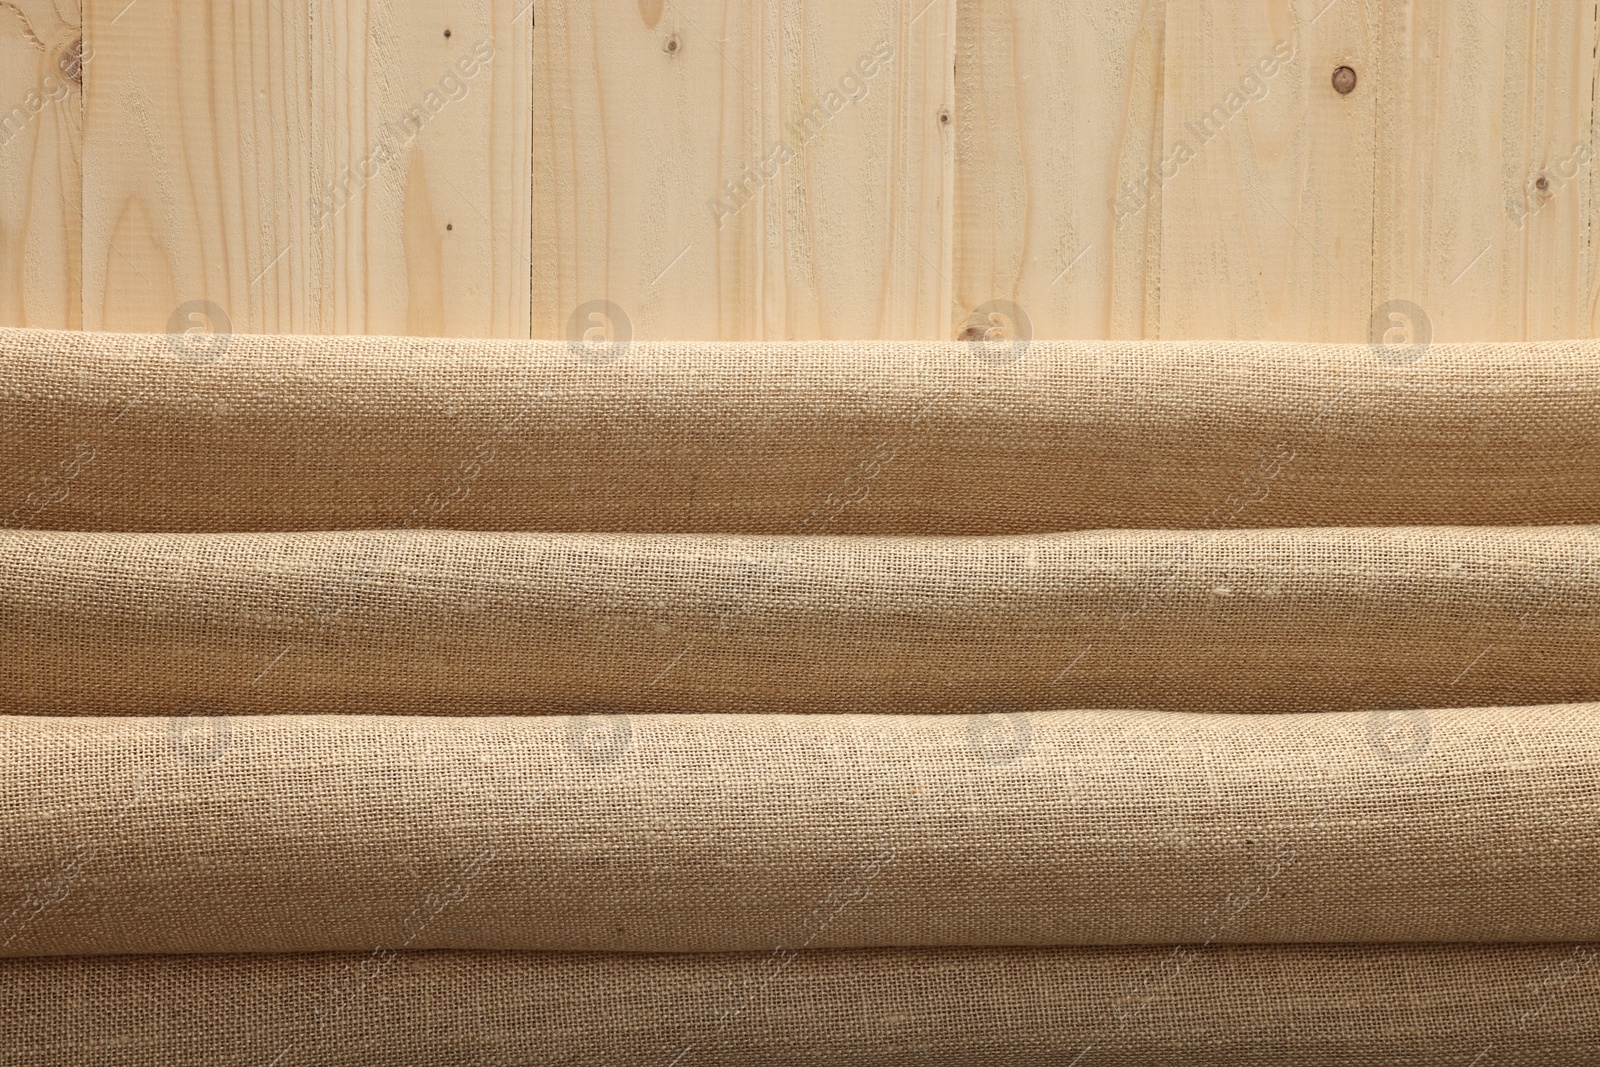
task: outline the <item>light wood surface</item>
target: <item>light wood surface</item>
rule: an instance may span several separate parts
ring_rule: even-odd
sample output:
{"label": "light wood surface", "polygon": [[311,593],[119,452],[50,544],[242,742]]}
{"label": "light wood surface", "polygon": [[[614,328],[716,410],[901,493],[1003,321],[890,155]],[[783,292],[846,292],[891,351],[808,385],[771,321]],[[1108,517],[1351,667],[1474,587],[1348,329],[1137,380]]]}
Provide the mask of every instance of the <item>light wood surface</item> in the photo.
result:
{"label": "light wood surface", "polygon": [[531,66],[532,9],[525,0],[488,0],[440,5],[404,0],[319,0],[310,56],[320,182],[314,188],[319,256],[321,329],[336,333],[471,336],[528,336],[532,271],[529,247],[530,138],[533,121]]}
{"label": "light wood surface", "polygon": [[95,59],[86,82],[84,320],[90,329],[164,330],[176,308],[209,304],[233,330],[525,337],[531,296],[528,241],[531,15],[513,0],[478,0],[440,9],[408,0],[313,0],[308,5],[255,0],[224,4],[197,0],[87,0],[88,37]]}
{"label": "light wood surface", "polygon": [[[1377,0],[1253,0],[1234,4],[1171,3],[1167,8],[1163,158],[1174,160],[1174,176],[1163,185],[1160,273],[1161,337],[1365,341],[1372,304],[1372,250],[1377,94],[1371,72],[1377,52]],[[1333,87],[1332,72],[1343,65],[1358,73],[1354,90],[1343,95]]]}
{"label": "light wood surface", "polygon": [[86,329],[162,331],[175,321],[243,331],[304,331],[319,323],[309,298],[312,245],[305,195],[310,171],[310,122],[304,9],[263,0],[218,4],[192,0],[85,0],[86,41],[94,56],[86,68],[83,170],[84,266],[83,318]]}
{"label": "light wood surface", "polygon": [[[1578,0],[1247,0],[1235,5],[1176,0],[1097,5],[1016,0],[960,0],[958,44],[957,304],[964,309],[1000,297],[1022,305],[1039,337],[1259,338],[1365,342],[1373,339],[1512,340],[1591,336],[1600,330],[1600,270],[1588,248],[1600,217],[1600,187],[1594,183],[1596,5]],[[1348,95],[1334,89],[1332,73],[1345,65],[1357,76]],[[1279,42],[1292,46],[1292,60],[1272,63]]]}
{"label": "light wood surface", "polygon": [[542,5],[536,39],[535,256],[545,274],[536,279],[534,336],[563,338],[583,324],[572,317],[578,307],[604,300],[636,337],[750,339],[944,336],[950,288],[953,76],[952,0],[913,4],[884,0],[640,0],[636,3]]}
{"label": "light wood surface", "polygon": [[78,329],[82,321],[81,162],[83,122],[81,80],[84,74],[80,7],[76,0],[8,0],[0,5],[0,324]]}
{"label": "light wood surface", "polygon": [[1590,335],[1594,328],[1593,255],[1589,247],[1594,224],[1596,31],[1594,3],[1509,0],[1493,3],[1414,3],[1389,5],[1385,15],[1384,100],[1379,129],[1382,158],[1374,247],[1379,298],[1407,298],[1428,312],[1434,340],[1547,339]]}
{"label": "light wood surface", "polygon": [[990,302],[1007,301],[1025,310],[1036,336],[1060,338],[1143,337],[1158,329],[1162,189],[1143,177],[1158,170],[1162,125],[1161,73],[1166,7],[1159,0],[1114,5],[1025,3],[961,0],[958,6],[957,85],[958,90],[956,291],[957,319]]}
{"label": "light wood surface", "polygon": [[[415,0],[73,0],[0,0],[0,324],[95,329],[189,329],[563,338],[764,340],[976,337],[1522,340],[1600,335],[1600,208],[1596,6],[1592,0],[886,0],[468,0],[443,7]],[[1355,85],[1335,88],[1337,68],[1350,67]]]}

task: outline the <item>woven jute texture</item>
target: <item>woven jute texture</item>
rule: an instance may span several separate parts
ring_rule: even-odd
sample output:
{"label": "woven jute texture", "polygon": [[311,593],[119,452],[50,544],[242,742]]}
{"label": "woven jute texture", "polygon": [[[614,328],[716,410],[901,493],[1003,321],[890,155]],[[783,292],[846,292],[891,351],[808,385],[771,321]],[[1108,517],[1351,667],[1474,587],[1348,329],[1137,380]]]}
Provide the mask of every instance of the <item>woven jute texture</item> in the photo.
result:
{"label": "woven jute texture", "polygon": [[378,338],[238,337],[197,352],[171,337],[0,330],[0,499],[14,502],[0,519],[4,528],[195,531],[422,526],[563,531],[988,534],[1112,527],[1199,528],[1346,525],[1589,523],[1600,521],[1600,342],[1434,346],[1397,356],[1387,347],[1245,343],[1037,343],[1012,347],[960,344],[633,345],[594,351],[561,344]]}
{"label": "woven jute texture", "polygon": [[1128,712],[1019,713],[1007,716],[683,715],[588,717],[254,716],[230,718],[0,718],[0,901],[0,951],[7,955],[456,948],[706,951],[898,946],[1550,940],[1600,937],[1600,707],[1579,705],[1401,713],[1329,713],[1275,716]]}
{"label": "woven jute texture", "polygon": [[190,535],[0,532],[0,689],[8,713],[115,714],[344,712],[454,714],[614,712],[999,712],[1067,707],[1134,707],[1192,711],[1263,712],[1547,703],[1600,700],[1600,533],[1586,527],[1126,531],[986,538],[551,535],[433,531]]}
{"label": "woven jute texture", "polygon": [[0,1065],[739,1065],[1600,1064],[1600,703],[1600,499],[1600,344],[1333,346],[1238,343],[581,345],[377,338],[131,336],[0,331]]}
{"label": "woven jute texture", "polygon": [[428,953],[286,956],[121,957],[0,961],[0,1064],[35,1067],[294,1067],[311,1064],[351,1067],[555,1067],[778,1067],[831,1064],[919,1067],[1149,1067],[1507,1065],[1579,1067],[1600,1063],[1600,947],[1581,945],[1447,945],[884,951],[675,956]]}

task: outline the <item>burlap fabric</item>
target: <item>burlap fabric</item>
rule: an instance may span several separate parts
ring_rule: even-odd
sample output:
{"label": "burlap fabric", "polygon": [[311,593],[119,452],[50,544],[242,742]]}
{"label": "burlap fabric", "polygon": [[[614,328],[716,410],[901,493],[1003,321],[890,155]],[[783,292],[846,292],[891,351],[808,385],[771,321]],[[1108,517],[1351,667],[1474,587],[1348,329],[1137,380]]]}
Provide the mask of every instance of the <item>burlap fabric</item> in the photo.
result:
{"label": "burlap fabric", "polygon": [[361,955],[128,957],[0,961],[0,1064],[31,1067],[499,1067],[503,1065],[605,1067],[777,1067],[824,1064],[918,1067],[1196,1067],[1408,1067],[1443,1064],[1483,1067],[1580,1067],[1600,1063],[1600,946],[1578,945],[1447,945],[880,951],[671,956],[406,953]]}
{"label": "burlap fabric", "polygon": [[0,331],[0,813],[0,1064],[920,1064],[1600,1064],[1600,706],[1595,549],[1600,500],[1600,342],[1426,347],[1114,343],[573,346],[380,338],[184,338]]}
{"label": "burlap fabric", "polygon": [[771,537],[664,535],[550,535],[429,531],[203,535],[0,532],[0,686],[9,712],[113,714],[346,712],[456,714],[614,712],[980,712],[1099,706],[1249,713],[1600,700],[1600,533],[1591,527],[1454,528],[1076,533],[1003,538]]}
{"label": "burlap fabric", "polygon": [[672,952],[825,947],[1600,939],[1600,706],[1581,705],[1399,713],[1331,713],[1277,716],[1123,712],[1019,713],[1007,716],[703,715],[443,718],[310,715],[177,720],[110,717],[0,718],[0,879],[10,911],[0,918],[0,952],[9,955],[466,948]]}
{"label": "burlap fabric", "polygon": [[1436,346],[1400,355],[1385,347],[1222,343],[1038,343],[1012,348],[965,344],[633,345],[600,352],[559,344],[380,338],[233,337],[227,346],[193,351],[169,337],[2,330],[0,334],[0,499],[14,502],[0,520],[5,528],[194,531],[424,526],[561,531],[986,534],[1110,527],[1197,528],[1350,525],[1589,523],[1600,521],[1600,444],[1594,398],[1600,394],[1600,342]]}

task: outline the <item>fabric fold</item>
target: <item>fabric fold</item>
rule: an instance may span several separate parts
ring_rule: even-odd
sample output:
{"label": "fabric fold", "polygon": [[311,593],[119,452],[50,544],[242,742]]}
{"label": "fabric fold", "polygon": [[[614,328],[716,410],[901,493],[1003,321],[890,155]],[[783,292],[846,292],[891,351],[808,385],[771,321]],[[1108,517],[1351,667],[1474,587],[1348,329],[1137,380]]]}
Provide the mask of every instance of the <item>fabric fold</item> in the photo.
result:
{"label": "fabric fold", "polygon": [[1586,527],[1108,531],[990,538],[540,534],[416,530],[193,535],[8,531],[0,534],[0,691],[11,714],[378,713],[768,712],[967,713],[1101,706],[1224,712],[1284,712],[1572,702],[1600,698],[1600,531]]}
{"label": "fabric fold", "polygon": [[1034,1067],[1279,1067],[1411,1067],[1420,1063],[1583,1067],[1600,1063],[1600,948],[1582,945],[1426,945],[825,952],[673,956],[427,953],[267,956],[172,956],[0,961],[0,1063],[47,1067],[254,1067],[311,1063],[349,1067],[487,1067],[505,1064],[592,1067],[778,1067],[832,1063],[906,1067],[961,1067],[978,1062]]}
{"label": "fabric fold", "polygon": [[1170,529],[1350,525],[1596,523],[1600,508],[1600,341],[1422,346],[1397,355],[1386,346],[1237,342],[1038,342],[1000,347],[959,343],[631,344],[604,350],[554,343],[363,337],[231,336],[198,351],[165,335],[92,334],[0,329],[0,527],[182,531],[436,527],[570,531],[994,534],[1120,527]]}
{"label": "fabric fold", "polygon": [[1568,940],[1600,938],[1600,706],[1571,706],[1269,716],[1148,712],[1040,712],[1001,716],[703,715],[442,718],[295,715],[165,719],[104,717],[0,718],[0,899],[11,901],[0,927],[0,955],[460,948],[674,952],[897,946]]}

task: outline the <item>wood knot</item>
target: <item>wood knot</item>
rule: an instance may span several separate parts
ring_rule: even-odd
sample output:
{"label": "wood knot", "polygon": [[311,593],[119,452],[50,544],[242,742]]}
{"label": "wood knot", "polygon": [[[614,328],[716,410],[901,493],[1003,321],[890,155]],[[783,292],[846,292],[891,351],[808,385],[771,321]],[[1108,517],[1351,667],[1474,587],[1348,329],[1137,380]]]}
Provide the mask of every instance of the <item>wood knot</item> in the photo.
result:
{"label": "wood knot", "polygon": [[80,36],[65,47],[58,59],[58,66],[64,77],[75,84],[82,86],[83,48],[83,41]]}

